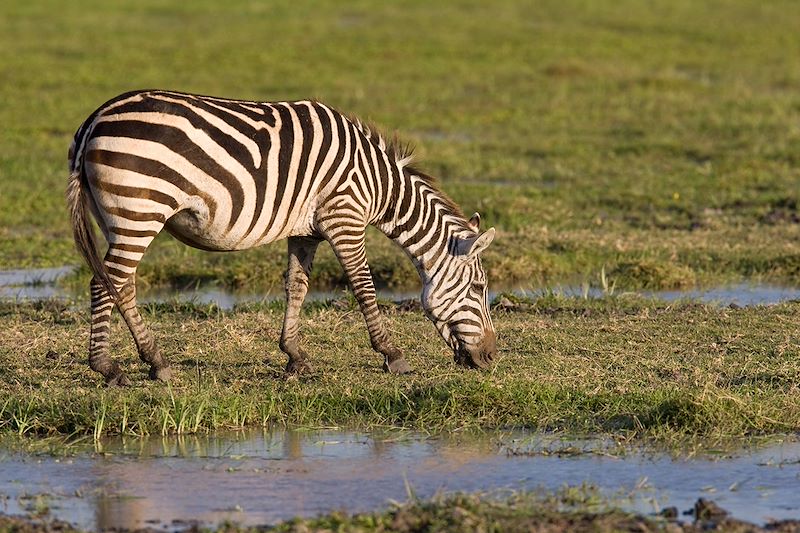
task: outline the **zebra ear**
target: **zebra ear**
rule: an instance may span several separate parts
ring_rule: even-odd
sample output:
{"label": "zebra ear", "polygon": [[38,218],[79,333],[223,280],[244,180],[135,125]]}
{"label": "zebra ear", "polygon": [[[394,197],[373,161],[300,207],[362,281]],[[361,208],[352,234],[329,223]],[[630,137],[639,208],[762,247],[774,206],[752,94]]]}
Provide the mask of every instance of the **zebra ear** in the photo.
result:
{"label": "zebra ear", "polygon": [[459,241],[457,251],[458,255],[471,257],[475,257],[484,251],[491,243],[495,235],[495,228],[490,228],[489,230],[477,236],[465,239]]}
{"label": "zebra ear", "polygon": [[468,223],[469,227],[477,233],[481,232],[480,231],[480,226],[481,218],[478,212],[475,212],[469,220]]}

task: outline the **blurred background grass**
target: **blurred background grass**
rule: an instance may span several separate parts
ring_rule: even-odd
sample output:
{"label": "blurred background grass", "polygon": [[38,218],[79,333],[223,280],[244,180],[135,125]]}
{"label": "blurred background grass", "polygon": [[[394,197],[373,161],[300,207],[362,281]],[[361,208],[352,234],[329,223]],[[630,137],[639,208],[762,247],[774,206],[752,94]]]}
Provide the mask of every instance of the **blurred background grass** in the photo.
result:
{"label": "blurred background grass", "polygon": [[[297,1],[97,2],[13,1],[1,8],[0,35],[0,269],[81,264],[74,251],[63,198],[67,147],[76,128],[92,110],[121,91],[153,87],[260,100],[317,98],[378,125],[417,145],[418,165],[441,178],[443,188],[468,212],[480,211],[486,224],[501,231],[484,260],[494,286],[533,285],[577,278],[594,279],[604,267],[620,287],[668,288],[745,278],[800,283],[800,219],[797,212],[800,141],[800,4],[789,0],[669,1],[510,0],[382,3],[374,2]],[[284,243],[238,254],[210,254],[189,249],[166,236],[159,239],[143,261],[139,276],[145,283],[183,285],[205,280],[257,289],[278,288],[284,261]],[[379,284],[401,287],[413,285],[416,275],[402,255],[380,236],[371,233],[368,253]],[[319,256],[314,281],[317,286],[342,284],[341,271],[327,248]]]}

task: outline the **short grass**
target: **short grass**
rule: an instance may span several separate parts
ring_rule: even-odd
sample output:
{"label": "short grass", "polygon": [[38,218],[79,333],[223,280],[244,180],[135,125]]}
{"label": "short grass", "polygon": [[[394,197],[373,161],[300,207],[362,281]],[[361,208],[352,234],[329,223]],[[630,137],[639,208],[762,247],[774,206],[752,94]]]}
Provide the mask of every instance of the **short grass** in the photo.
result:
{"label": "short grass", "polygon": [[[800,52],[800,6],[792,0],[713,0],[599,1],[567,0],[476,2],[469,0],[433,3],[416,0],[399,5],[370,2],[218,2],[94,1],[67,3],[44,0],[6,5],[0,18],[0,182],[0,269],[81,263],[72,246],[63,198],[66,152],[73,132],[89,113],[108,98],[128,89],[154,87],[266,100],[314,97],[372,121],[416,144],[421,166],[442,179],[442,186],[467,212],[478,211],[500,232],[484,261],[494,285],[533,284],[575,277],[596,277],[603,267],[618,279],[618,286],[666,288],[750,277],[800,283],[800,218],[797,213],[800,142]],[[166,237],[155,244],[139,271],[142,283],[182,285],[202,280],[263,290],[277,285],[284,260],[282,243],[240,254],[211,254],[189,249]],[[401,254],[379,236],[371,235],[369,252],[379,283],[406,287],[416,276]],[[318,258],[318,285],[340,285],[343,279],[329,249]]]}
{"label": "short grass", "polygon": [[28,436],[89,436],[185,433],[249,426],[350,426],[368,429],[401,427],[430,431],[467,429],[524,428],[653,440],[667,444],[696,439],[732,439],[800,432],[799,303],[732,309],[687,303],[669,304],[623,296],[587,300],[549,295],[517,306],[515,311],[494,310],[500,350],[497,366],[482,372],[456,367],[446,347],[420,312],[400,312],[387,305],[388,326],[416,372],[408,377],[383,374],[380,357],[371,350],[361,315],[350,300],[315,305],[304,312],[303,341],[317,371],[311,375],[289,380],[284,379],[285,356],[277,349],[282,313],[279,305],[257,305],[223,313],[214,306],[146,305],[144,315],[173,366],[175,377],[169,385],[149,382],[122,321],[114,321],[113,353],[129,370],[134,387],[109,390],[87,364],[88,312],[52,302],[0,306],[0,434]]}

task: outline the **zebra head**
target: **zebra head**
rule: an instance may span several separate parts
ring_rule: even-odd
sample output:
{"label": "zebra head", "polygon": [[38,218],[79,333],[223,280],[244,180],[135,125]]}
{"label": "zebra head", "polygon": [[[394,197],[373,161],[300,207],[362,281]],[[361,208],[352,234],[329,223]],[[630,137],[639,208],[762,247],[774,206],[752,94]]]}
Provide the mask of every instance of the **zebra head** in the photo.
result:
{"label": "zebra head", "polygon": [[493,240],[496,231],[492,227],[484,233],[479,232],[480,216],[476,213],[468,222],[469,230],[452,236],[448,245],[447,256],[436,273],[423,285],[422,304],[426,314],[433,323],[445,341],[454,351],[456,363],[475,368],[484,368],[490,365],[496,354],[496,333],[489,313],[487,280],[479,255]]}

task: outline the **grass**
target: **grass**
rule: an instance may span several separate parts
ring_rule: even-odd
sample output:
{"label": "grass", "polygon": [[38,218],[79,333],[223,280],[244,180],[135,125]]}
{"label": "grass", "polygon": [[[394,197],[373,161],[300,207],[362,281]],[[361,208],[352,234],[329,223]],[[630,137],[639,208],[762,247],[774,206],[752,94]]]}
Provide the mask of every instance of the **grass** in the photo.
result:
{"label": "grass", "polygon": [[[797,213],[800,141],[800,68],[797,63],[800,6],[790,0],[766,3],[750,0],[584,2],[579,0],[476,2],[468,0],[377,5],[373,2],[227,2],[84,2],[72,5],[46,0],[9,6],[0,20],[0,122],[4,134],[0,136],[0,269],[81,264],[72,246],[62,192],[66,184],[65,157],[72,133],[94,108],[117,93],[139,87],[159,87],[236,97],[274,100],[315,97],[395,131],[416,145],[421,166],[441,178],[443,187],[467,212],[480,211],[486,224],[498,227],[499,235],[484,261],[495,286],[547,283],[606,270],[622,288],[671,288],[748,278],[800,283],[800,219]],[[279,286],[284,260],[283,243],[237,254],[211,254],[189,249],[168,237],[158,239],[141,266],[139,280],[150,285],[184,285],[213,280],[226,286],[265,290]],[[382,237],[370,234],[369,253],[379,284],[406,288],[417,276],[404,257]],[[318,286],[341,286],[342,274],[327,246],[320,254],[314,281]]]}
{"label": "grass", "polygon": [[[502,358],[489,373],[459,369],[420,313],[389,313],[392,332],[418,373],[407,377],[384,376],[353,303],[307,306],[303,335],[318,372],[301,380],[283,380],[284,357],[277,348],[282,306],[267,303],[224,312],[213,306],[160,304],[145,306],[145,317],[176,371],[170,386],[149,383],[122,322],[114,321],[114,353],[132,372],[134,388],[107,390],[86,366],[88,312],[55,301],[32,304],[0,303],[0,437],[90,439],[113,435],[173,434],[275,424],[418,428],[426,431],[522,427],[672,443],[800,432],[799,303],[739,309],[633,299],[620,294],[626,289],[679,288],[748,279],[800,284],[800,221],[797,184],[800,177],[800,40],[800,5],[791,0],[657,0],[651,1],[522,0],[379,3],[357,0],[353,2],[157,2],[153,0],[67,3],[39,0],[5,6],[0,22],[0,270],[82,264],[72,245],[64,199],[66,154],[74,130],[100,103],[125,90],[154,87],[263,100],[318,98],[415,143],[420,167],[441,178],[442,188],[469,213],[480,210],[485,224],[499,231],[484,260],[492,288],[542,285],[577,279],[610,288],[601,299],[568,299],[552,294],[495,309]],[[161,235],[149,251],[137,276],[141,286],[190,286],[213,283],[260,293],[280,289],[285,260],[282,242],[234,255],[199,252]],[[466,495],[435,505],[417,501],[404,511],[290,524],[285,529],[511,529],[526,526],[532,502],[485,507]],[[374,231],[367,236],[370,261],[378,285],[406,290],[416,284],[416,273],[402,254]],[[343,286],[343,275],[326,245],[319,252],[311,284],[317,288]],[[590,524],[612,529],[633,526],[640,519],[614,513]],[[588,515],[556,516],[555,526],[578,527]],[[88,277],[85,267],[67,282],[86,288]]]}
{"label": "grass", "polygon": [[317,305],[305,311],[303,341],[317,371],[310,376],[286,381],[283,375],[285,356],[277,349],[282,313],[280,304],[250,305],[225,313],[214,306],[153,304],[145,307],[145,317],[173,366],[175,378],[169,385],[150,383],[121,319],[113,323],[113,352],[131,372],[135,386],[125,390],[107,389],[86,364],[88,314],[60,303],[0,304],[0,434],[29,437],[130,435],[187,433],[248,426],[297,425],[309,426],[400,427],[430,431],[519,427],[578,433],[603,433],[626,439],[649,439],[668,444],[694,439],[732,439],[800,431],[798,348],[800,303],[731,309],[689,303],[669,304],[620,295],[597,299],[565,298],[551,294],[516,305],[513,312],[495,308],[501,358],[489,372],[459,369],[422,313],[387,310],[390,329],[417,373],[404,377],[386,375],[380,371],[380,358],[371,350],[361,315],[351,301]]}

